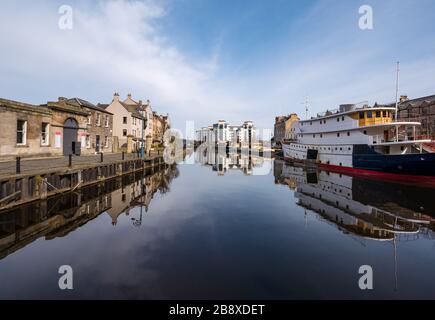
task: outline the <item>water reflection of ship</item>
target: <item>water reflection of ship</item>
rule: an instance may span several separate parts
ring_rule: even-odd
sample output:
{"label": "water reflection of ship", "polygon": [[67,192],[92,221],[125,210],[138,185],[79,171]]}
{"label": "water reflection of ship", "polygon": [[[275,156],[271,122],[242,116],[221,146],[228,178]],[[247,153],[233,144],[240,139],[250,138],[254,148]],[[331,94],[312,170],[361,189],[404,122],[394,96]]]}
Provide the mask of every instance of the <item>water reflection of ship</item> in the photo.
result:
{"label": "water reflection of ship", "polygon": [[332,223],[345,232],[366,238],[378,240],[413,240],[421,236],[434,237],[433,231],[435,224],[435,220],[431,214],[435,214],[434,205],[429,195],[430,189],[419,188],[403,185],[389,184],[347,176],[341,174],[322,171],[304,171],[304,168],[290,166],[280,161],[275,161],[274,170],[276,183],[286,184],[295,191],[295,196],[298,200],[298,205],[317,213],[328,222]]}
{"label": "water reflection of ship", "polygon": [[31,243],[37,239],[43,237],[47,240],[65,236],[103,213],[107,213],[111,218],[112,224],[116,225],[119,216],[124,213],[129,214],[131,209],[138,206],[142,214],[142,209],[147,210],[156,192],[165,193],[169,191],[171,181],[179,175],[176,165],[166,166],[155,168],[110,180],[100,185],[95,185],[84,188],[79,192],[65,194],[45,200],[17,207],[12,210],[0,212],[0,260]]}
{"label": "water reflection of ship", "polygon": [[253,175],[253,168],[262,165],[264,161],[264,157],[262,157],[253,153],[250,153],[248,149],[244,151],[240,152],[228,152],[224,149],[222,150],[211,148],[204,147],[202,148],[198,148],[195,154],[195,162],[203,165],[207,165],[211,166],[213,171],[216,171],[218,175],[224,175],[227,171],[237,169],[242,171],[246,175]]}
{"label": "water reflection of ship", "polygon": [[368,239],[379,241],[391,241],[392,245],[394,262],[394,289],[398,290],[398,266],[397,241],[409,241],[416,240],[421,237],[435,239],[435,205],[431,197],[431,189],[394,184],[362,179],[324,171],[305,171],[303,167],[290,166],[281,161],[276,160],[274,164],[275,183],[288,185],[294,191],[299,205],[307,210],[316,212],[323,220],[335,226],[346,234],[357,236],[357,240]]}

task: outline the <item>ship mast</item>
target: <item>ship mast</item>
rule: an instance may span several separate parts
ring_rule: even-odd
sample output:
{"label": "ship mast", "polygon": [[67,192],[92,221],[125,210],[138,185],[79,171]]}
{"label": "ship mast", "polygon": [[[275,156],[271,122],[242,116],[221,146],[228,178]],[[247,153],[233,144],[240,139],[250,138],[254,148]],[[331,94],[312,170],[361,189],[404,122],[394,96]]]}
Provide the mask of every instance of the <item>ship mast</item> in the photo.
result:
{"label": "ship mast", "polygon": [[308,110],[309,112],[308,105],[308,98],[306,95],[304,104],[305,106],[306,120],[308,120]]}
{"label": "ship mast", "polygon": [[[398,60],[397,64],[396,77],[396,94],[395,113],[395,121],[397,124],[398,118],[398,114],[399,94],[399,79],[400,67],[400,63]],[[396,142],[400,141],[399,140],[398,133],[398,127],[396,124]]]}
{"label": "ship mast", "polygon": [[393,245],[394,247],[394,257],[395,275],[395,291],[399,290],[398,289],[398,274],[397,257],[397,247],[396,238],[396,234],[394,233]]}

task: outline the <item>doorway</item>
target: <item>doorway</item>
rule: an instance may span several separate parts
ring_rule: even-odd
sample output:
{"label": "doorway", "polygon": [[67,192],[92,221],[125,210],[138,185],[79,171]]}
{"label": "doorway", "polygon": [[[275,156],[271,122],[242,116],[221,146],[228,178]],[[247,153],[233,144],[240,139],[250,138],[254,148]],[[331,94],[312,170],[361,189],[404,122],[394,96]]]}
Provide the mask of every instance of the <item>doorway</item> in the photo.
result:
{"label": "doorway", "polygon": [[100,139],[100,135],[96,135],[96,144],[95,149],[98,154],[100,151],[100,142],[101,144]]}
{"label": "doorway", "polygon": [[75,154],[76,152],[76,147],[80,145],[79,144],[77,140],[78,134],[78,124],[76,120],[72,118],[70,118],[65,121],[63,131],[63,154],[66,155]]}

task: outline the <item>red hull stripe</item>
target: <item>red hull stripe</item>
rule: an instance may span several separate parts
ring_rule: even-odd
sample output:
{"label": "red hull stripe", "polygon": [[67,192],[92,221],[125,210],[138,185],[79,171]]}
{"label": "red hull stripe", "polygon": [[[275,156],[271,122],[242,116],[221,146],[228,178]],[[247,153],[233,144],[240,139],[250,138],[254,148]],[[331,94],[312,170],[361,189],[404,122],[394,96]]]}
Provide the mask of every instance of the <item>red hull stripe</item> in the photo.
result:
{"label": "red hull stripe", "polygon": [[[363,169],[359,169],[350,167],[339,166],[327,164],[320,164],[320,163],[315,165],[319,166],[318,167],[327,171],[335,172],[340,173],[356,176],[364,177],[379,180],[381,179],[391,181],[416,184],[428,186],[435,187],[435,176],[423,176],[409,175],[389,173],[377,171]],[[304,163],[306,161],[286,158],[284,159],[286,160]]]}

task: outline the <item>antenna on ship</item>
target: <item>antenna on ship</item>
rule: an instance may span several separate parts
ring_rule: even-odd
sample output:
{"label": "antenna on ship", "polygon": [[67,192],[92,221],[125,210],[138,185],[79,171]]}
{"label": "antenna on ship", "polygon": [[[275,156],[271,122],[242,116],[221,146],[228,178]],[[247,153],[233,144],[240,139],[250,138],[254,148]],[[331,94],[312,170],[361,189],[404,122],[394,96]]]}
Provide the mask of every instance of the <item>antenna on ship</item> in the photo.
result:
{"label": "antenna on ship", "polygon": [[305,97],[305,102],[303,103],[305,106],[306,119],[308,119],[308,110],[309,112],[308,105],[309,107],[308,101],[308,97]]}
{"label": "antenna on ship", "polygon": [[[396,79],[396,94],[395,113],[395,122],[399,121],[398,120],[398,115],[399,91],[399,81],[400,67],[400,63],[398,60],[397,64]],[[398,142],[398,127],[396,124],[396,142]]]}

